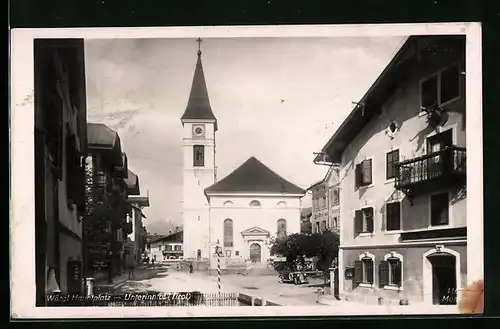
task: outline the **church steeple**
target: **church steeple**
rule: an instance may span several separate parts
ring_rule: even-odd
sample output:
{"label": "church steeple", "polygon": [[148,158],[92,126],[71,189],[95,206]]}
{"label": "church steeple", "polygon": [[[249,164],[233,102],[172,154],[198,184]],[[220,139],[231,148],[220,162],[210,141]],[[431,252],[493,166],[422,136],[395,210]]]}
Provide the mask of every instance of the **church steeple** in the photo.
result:
{"label": "church steeple", "polygon": [[183,123],[188,120],[214,120],[214,128],[217,132],[217,120],[212,110],[210,103],[205,79],[201,57],[202,54],[200,46],[201,40],[199,37],[197,40],[198,44],[197,61],[188,102],[186,109],[181,118],[181,122]]}

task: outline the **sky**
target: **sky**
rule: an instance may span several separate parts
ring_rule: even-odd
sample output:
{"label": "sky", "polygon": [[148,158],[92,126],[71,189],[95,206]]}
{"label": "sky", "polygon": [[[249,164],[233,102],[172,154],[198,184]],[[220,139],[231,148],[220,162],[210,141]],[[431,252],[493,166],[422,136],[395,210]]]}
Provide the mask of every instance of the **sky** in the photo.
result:
{"label": "sky", "polygon": [[[201,45],[203,66],[212,109],[218,120],[216,163],[219,181],[250,157],[254,156],[287,180],[305,189],[323,178],[328,168],[313,164],[314,153],[320,150],[354,107],[353,102],[359,101],[394,55],[403,41],[402,37],[330,37],[326,38],[230,38],[204,39]],[[194,39],[87,39],[85,44],[88,122],[104,123],[118,132],[122,142],[122,148],[128,157],[129,169],[138,175],[142,195],[149,193],[151,206],[145,209],[145,225],[150,233],[166,234],[168,230],[182,224],[182,126],[180,119],[186,107],[196,62],[198,45]],[[307,195],[303,201],[303,207],[311,205]]]}

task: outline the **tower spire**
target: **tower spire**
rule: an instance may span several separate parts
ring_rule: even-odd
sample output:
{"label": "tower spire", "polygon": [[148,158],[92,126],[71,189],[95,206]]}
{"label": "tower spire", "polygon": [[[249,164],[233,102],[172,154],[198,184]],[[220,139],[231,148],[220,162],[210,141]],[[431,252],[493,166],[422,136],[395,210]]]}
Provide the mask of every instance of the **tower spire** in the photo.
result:
{"label": "tower spire", "polygon": [[217,120],[212,110],[210,103],[205,79],[201,57],[201,38],[197,38],[198,45],[198,49],[197,53],[198,55],[190,93],[186,109],[181,119],[183,123],[187,120],[206,120],[213,121],[215,130],[217,130]]}

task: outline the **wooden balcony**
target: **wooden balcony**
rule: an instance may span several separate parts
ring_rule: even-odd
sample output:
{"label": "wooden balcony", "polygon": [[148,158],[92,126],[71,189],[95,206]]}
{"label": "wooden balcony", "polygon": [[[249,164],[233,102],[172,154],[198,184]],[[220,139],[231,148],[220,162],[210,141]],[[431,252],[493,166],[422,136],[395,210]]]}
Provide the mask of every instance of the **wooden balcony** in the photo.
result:
{"label": "wooden balcony", "polygon": [[405,160],[400,162],[395,165],[395,188],[402,191],[408,196],[413,196],[420,193],[427,193],[439,189],[445,189],[459,186],[465,184],[466,180],[466,148],[454,146],[449,146],[442,150],[411,159]]}

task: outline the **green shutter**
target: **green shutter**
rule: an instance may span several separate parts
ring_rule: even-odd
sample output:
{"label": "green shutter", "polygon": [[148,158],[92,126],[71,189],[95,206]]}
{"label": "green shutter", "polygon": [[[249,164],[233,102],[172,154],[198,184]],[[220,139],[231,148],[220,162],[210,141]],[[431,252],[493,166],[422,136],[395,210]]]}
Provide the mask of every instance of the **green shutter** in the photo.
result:
{"label": "green shutter", "polygon": [[366,218],[366,222],[367,232],[373,232],[374,230],[373,210],[373,208],[370,208],[372,207],[363,209],[365,218]]}
{"label": "green shutter", "polygon": [[357,164],[355,167],[355,173],[354,171],[355,179],[355,189],[357,189],[361,184],[361,175],[362,177],[361,168],[361,164]]}
{"label": "green shutter", "polygon": [[372,159],[368,159],[370,160],[364,160],[362,163],[362,184],[364,185],[368,185],[372,183]]}
{"label": "green shutter", "polygon": [[391,151],[392,152],[388,152],[386,156],[386,179],[389,179],[393,177],[393,152]]}
{"label": "green shutter", "polygon": [[395,267],[395,275],[394,282],[393,283],[399,287],[402,285],[402,263],[399,259],[398,261],[396,261],[394,265]]}
{"label": "green shutter", "polygon": [[381,288],[389,284],[389,262],[387,261],[381,261],[379,265],[379,284]]}
{"label": "green shutter", "polygon": [[355,235],[358,235],[363,232],[363,212],[360,210],[356,210],[355,212],[354,225]]}
{"label": "green shutter", "polygon": [[357,261],[354,262],[354,281],[356,284],[356,286],[360,284],[361,283],[363,278],[362,267],[362,261],[357,260]]}

